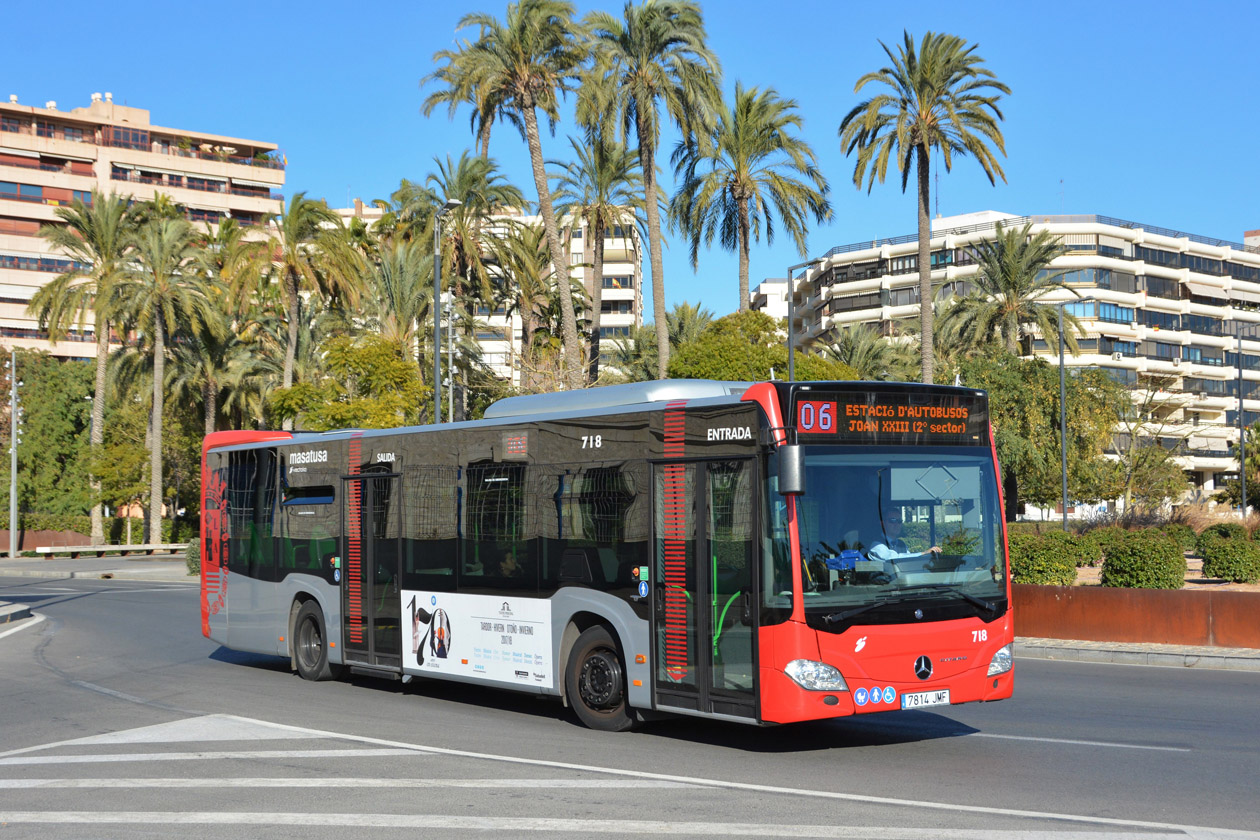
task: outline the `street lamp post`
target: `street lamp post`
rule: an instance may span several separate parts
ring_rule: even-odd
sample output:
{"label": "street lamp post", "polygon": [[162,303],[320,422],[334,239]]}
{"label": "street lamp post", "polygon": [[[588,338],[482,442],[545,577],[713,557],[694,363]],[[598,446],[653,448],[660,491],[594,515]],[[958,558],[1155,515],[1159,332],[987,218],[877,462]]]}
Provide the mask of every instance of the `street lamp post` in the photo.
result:
{"label": "street lamp post", "polygon": [[1067,518],[1068,492],[1066,413],[1066,385],[1064,345],[1063,309],[1067,304],[1094,302],[1094,298],[1075,298],[1054,304],[1058,320],[1058,340],[1059,362],[1060,396],[1059,402],[1060,414],[1062,494],[1061,498],[1062,518],[1062,528],[1065,533],[1068,529]]}
{"label": "street lamp post", "polygon": [[448,198],[442,208],[434,216],[434,253],[433,258],[434,292],[432,304],[434,316],[434,406],[433,423],[441,423],[441,296],[441,260],[440,239],[441,221],[448,211],[463,204],[459,199]]}
{"label": "street lamp post", "polygon": [[20,410],[18,399],[18,388],[22,384],[18,379],[16,348],[12,349],[10,362],[6,364],[10,374],[10,410],[11,424],[9,510],[9,558],[17,557],[17,536],[18,532],[17,521],[17,457],[19,440]]}

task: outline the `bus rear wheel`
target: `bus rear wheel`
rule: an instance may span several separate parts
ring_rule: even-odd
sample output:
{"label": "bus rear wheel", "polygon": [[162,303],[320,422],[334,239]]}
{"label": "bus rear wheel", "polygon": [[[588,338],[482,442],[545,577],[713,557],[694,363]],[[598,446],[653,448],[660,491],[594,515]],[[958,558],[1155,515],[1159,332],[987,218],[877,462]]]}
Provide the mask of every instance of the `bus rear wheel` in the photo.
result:
{"label": "bus rear wheel", "polygon": [[319,605],[314,601],[307,601],[299,608],[294,624],[293,635],[294,658],[298,673],[304,680],[321,681],[331,679],[335,674],[328,660],[328,650],[325,621]]}
{"label": "bus rear wheel", "polygon": [[566,695],[580,721],[591,729],[616,732],[630,729],[635,723],[626,701],[624,666],[612,635],[606,627],[598,624],[582,632],[576,641],[569,657],[566,670]]}

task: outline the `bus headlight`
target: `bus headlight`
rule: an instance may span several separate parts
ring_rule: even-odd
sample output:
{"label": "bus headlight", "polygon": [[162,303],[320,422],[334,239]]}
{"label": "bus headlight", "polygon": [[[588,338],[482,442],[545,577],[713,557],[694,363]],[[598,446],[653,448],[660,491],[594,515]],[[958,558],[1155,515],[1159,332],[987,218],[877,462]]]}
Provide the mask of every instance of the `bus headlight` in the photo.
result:
{"label": "bus headlight", "polygon": [[1006,673],[1011,670],[1013,666],[1012,645],[1010,644],[1004,646],[996,652],[991,661],[988,668],[988,676],[994,676]]}
{"label": "bus headlight", "polygon": [[848,691],[848,687],[841,673],[834,667],[825,663],[806,659],[797,659],[789,662],[785,669],[785,673],[803,688],[813,691]]}

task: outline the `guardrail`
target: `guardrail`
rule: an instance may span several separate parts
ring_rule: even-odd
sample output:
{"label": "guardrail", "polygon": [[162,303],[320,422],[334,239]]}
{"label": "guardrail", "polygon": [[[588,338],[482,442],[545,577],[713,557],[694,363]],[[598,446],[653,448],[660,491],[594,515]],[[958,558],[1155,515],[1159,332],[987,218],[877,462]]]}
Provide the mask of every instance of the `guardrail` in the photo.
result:
{"label": "guardrail", "polygon": [[134,553],[139,554],[152,555],[156,553],[174,553],[181,552],[187,548],[187,543],[161,543],[157,544],[97,545],[63,546],[41,546],[36,548],[36,552],[46,559],[51,559],[55,556],[68,554],[73,560],[84,554],[93,554],[98,557],[102,557],[107,553],[114,552],[126,556]]}

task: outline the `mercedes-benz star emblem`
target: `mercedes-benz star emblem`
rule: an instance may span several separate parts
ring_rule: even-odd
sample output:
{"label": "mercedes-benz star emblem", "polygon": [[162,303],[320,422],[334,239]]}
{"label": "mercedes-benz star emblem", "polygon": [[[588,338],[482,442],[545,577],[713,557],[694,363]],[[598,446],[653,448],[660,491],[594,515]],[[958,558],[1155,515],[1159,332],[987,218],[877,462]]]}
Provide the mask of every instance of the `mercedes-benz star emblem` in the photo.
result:
{"label": "mercedes-benz star emblem", "polygon": [[926,656],[921,656],[915,661],[914,668],[914,672],[917,678],[921,680],[926,680],[932,675],[932,664],[930,659]]}

